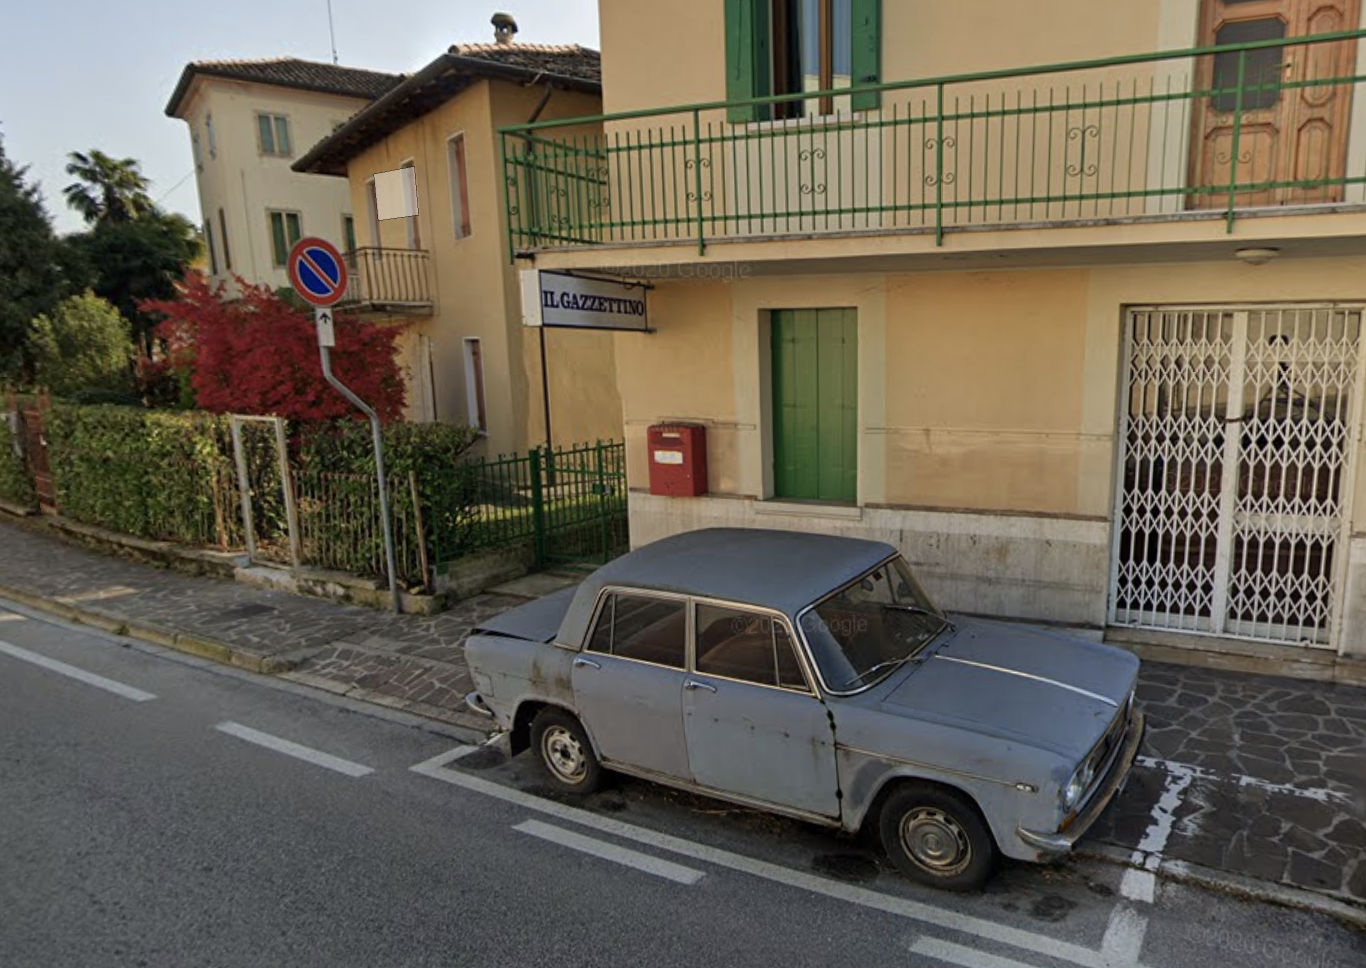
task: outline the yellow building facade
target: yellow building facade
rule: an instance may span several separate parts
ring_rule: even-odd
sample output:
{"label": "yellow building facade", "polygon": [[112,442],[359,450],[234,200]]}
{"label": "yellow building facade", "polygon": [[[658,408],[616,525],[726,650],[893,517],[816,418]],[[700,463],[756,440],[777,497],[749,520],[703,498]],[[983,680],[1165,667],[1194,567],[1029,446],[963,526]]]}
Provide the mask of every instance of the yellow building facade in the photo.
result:
{"label": "yellow building facade", "polygon": [[[1068,0],[1037,4],[747,0],[602,0],[604,134],[588,143],[547,124],[504,131],[512,245],[525,267],[648,283],[650,333],[613,335],[628,447],[633,544],[713,524],[815,530],[878,538],[901,548],[941,604],[958,611],[1041,621],[1137,644],[1167,658],[1211,650],[1304,676],[1359,676],[1366,653],[1366,480],[1362,428],[1366,251],[1366,26],[1357,0],[1307,6],[1281,0],[1148,0],[1119,7]],[[650,495],[647,427],[684,420],[706,426],[710,493],[695,499]],[[529,160],[518,147],[529,134],[562,147],[557,164]],[[666,37],[679,56],[662,59],[643,36]],[[525,216],[534,191],[549,209]]]}
{"label": "yellow building facade", "polygon": [[[357,115],[295,163],[296,170],[346,178],[318,179],[346,185],[356,220],[356,246],[350,257],[353,291],[344,306],[382,325],[403,325],[400,348],[410,376],[409,418],[469,424],[484,430],[482,450],[489,455],[519,451],[551,441],[556,445],[621,438],[623,422],[612,340],[604,334],[531,333],[523,327],[516,269],[509,262],[505,231],[506,212],[498,129],[506,125],[592,114],[601,110],[597,52],[575,46],[553,47],[509,43],[457,45]],[[374,183],[375,175],[411,167],[416,188],[416,216],[382,219]]]}

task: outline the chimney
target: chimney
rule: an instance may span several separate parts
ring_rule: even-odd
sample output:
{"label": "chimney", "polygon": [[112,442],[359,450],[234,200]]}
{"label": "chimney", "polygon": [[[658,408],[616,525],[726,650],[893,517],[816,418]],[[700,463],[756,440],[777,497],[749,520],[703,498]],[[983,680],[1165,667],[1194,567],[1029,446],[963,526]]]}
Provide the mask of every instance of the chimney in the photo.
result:
{"label": "chimney", "polygon": [[500,12],[493,15],[491,22],[495,30],[495,42],[501,45],[509,45],[513,43],[513,36],[519,31],[515,19],[509,14]]}

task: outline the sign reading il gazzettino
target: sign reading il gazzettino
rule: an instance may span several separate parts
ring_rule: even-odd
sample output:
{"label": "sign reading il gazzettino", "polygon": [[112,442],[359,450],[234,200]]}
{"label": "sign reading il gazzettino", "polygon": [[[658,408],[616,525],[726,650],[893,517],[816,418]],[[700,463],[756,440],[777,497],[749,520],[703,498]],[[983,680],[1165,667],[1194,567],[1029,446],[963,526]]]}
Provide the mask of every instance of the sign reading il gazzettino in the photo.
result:
{"label": "sign reading il gazzettino", "polygon": [[521,283],[524,325],[532,326],[648,332],[647,288],[641,284],[578,276],[558,272],[529,269],[521,272]]}

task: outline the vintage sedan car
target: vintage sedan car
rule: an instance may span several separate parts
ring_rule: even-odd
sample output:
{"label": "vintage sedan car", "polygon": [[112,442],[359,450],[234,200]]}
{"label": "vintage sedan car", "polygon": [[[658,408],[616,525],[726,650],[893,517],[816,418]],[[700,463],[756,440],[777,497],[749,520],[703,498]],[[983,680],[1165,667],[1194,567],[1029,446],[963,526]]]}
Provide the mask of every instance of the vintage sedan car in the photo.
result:
{"label": "vintage sedan car", "polygon": [[581,585],[500,615],[475,630],[465,647],[475,686],[468,704],[510,731],[513,753],[533,748],[554,786],[565,792],[589,792],[599,784],[604,768],[851,832],[872,824],[895,865],[917,881],[952,889],[975,889],[987,879],[998,855],[1041,862],[1066,854],[1123,785],[1141,742],[1145,724],[1133,701],[1139,661],[1128,652],[1028,626],[947,615],[934,606],[895,547],[872,541],[784,531],[715,529],[686,533],[650,544],[602,567]]}

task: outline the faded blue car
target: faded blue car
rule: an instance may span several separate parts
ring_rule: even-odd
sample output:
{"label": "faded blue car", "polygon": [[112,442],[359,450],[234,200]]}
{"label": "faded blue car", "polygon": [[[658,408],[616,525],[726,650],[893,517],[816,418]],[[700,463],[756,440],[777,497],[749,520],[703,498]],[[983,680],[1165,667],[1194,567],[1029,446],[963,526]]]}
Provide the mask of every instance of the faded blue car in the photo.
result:
{"label": "faded blue car", "polygon": [[1141,742],[1145,724],[1133,701],[1139,661],[1128,652],[1017,624],[947,616],[932,603],[897,550],[879,542],[783,531],[716,529],[686,533],[650,544],[601,568],[580,586],[502,614],[474,631],[465,647],[475,686],[467,702],[510,732],[514,753],[533,748],[556,788],[586,793],[598,786],[605,768],[852,832],[872,823],[896,866],[921,882],[952,889],[975,889],[987,879],[998,855],[1041,862],[1067,853],[1124,783]]}

